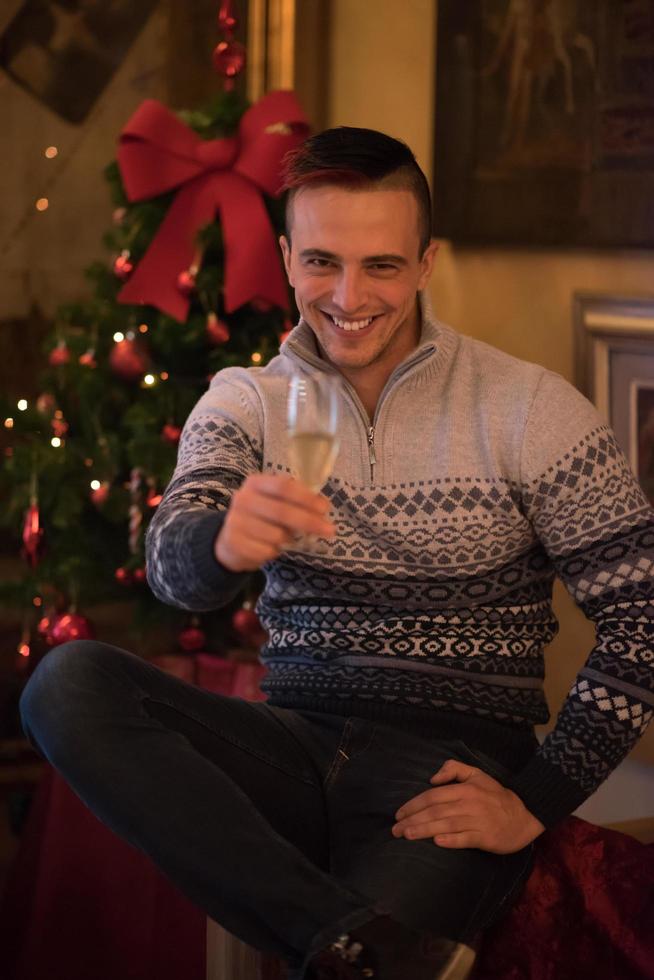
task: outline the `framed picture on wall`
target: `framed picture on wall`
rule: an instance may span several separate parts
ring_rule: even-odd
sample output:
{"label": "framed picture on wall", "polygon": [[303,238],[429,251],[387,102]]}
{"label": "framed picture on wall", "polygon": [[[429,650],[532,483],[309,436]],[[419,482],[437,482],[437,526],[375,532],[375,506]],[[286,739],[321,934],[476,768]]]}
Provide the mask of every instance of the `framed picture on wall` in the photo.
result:
{"label": "framed picture on wall", "polygon": [[594,402],[600,413],[612,428],[619,443],[650,501],[654,504],[654,297],[627,297],[582,292],[574,295],[576,381],[578,387]]}
{"label": "framed picture on wall", "polygon": [[654,238],[654,0],[464,0],[438,0],[434,194],[436,234],[456,243],[575,246],[653,246]]}

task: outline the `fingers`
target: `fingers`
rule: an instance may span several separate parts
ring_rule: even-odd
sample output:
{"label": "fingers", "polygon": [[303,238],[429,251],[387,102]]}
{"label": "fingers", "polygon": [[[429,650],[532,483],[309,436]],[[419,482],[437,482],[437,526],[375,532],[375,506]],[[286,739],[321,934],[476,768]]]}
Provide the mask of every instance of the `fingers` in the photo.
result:
{"label": "fingers", "polygon": [[448,759],[441,767],[430,779],[431,784],[440,784],[455,781],[464,782],[474,777],[482,777],[486,779],[493,779],[481,770],[458,760],[452,759]]}
{"label": "fingers", "polygon": [[293,478],[279,475],[251,474],[232,498],[223,524],[214,543],[214,552],[218,560],[228,569],[238,572],[255,570],[270,560],[278,557],[281,551],[290,546],[295,535],[312,534],[324,537],[334,537],[336,530],[334,524],[326,518],[331,503],[324,496],[314,493]]}
{"label": "fingers", "polygon": [[426,820],[420,823],[413,823],[396,832],[397,825],[393,829],[393,837],[403,837],[408,840],[415,840],[431,838],[452,833],[475,832],[475,828],[479,818],[473,815],[464,813],[458,813],[452,816],[445,816]]}

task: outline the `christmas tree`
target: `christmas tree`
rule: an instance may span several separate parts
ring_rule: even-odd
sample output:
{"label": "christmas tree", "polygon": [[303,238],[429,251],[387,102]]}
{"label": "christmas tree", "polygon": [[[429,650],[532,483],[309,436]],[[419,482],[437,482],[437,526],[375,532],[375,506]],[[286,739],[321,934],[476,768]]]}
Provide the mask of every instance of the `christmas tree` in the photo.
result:
{"label": "christmas tree", "polygon": [[162,605],[147,588],[143,539],[150,519],[173,472],[183,423],[215,372],[232,365],[264,365],[275,354],[295,312],[275,244],[284,222],[279,173],[283,156],[307,135],[307,123],[291,92],[270,93],[252,107],[232,84],[244,65],[244,51],[233,35],[236,24],[230,4],[222,3],[218,21],[224,36],[214,52],[214,65],[224,80],[224,90],[203,108],[174,114],[152,99],[142,104],[125,126],[119,140],[118,157],[104,172],[114,205],[114,225],[104,238],[111,259],[86,269],[91,295],[60,308],[45,348],[39,398],[0,405],[4,428],[0,489],[4,503],[0,519],[22,550],[24,574],[0,584],[0,603],[23,615],[17,662],[25,671],[49,646],[95,633],[85,611],[95,604],[129,599],[135,649],[145,635],[167,636],[161,653],[201,649],[221,652],[239,641],[256,645],[263,638],[246,595],[226,609],[198,618]]}

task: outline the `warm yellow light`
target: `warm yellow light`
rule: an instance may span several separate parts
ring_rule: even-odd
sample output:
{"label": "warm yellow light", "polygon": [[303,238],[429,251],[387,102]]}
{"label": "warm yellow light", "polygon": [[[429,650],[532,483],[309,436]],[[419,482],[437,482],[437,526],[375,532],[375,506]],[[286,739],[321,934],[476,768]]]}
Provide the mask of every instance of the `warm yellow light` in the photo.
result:
{"label": "warm yellow light", "polygon": [[46,158],[51,159],[55,158],[58,154],[58,148],[55,146],[50,146],[46,148],[45,153]]}
{"label": "warm yellow light", "polygon": [[25,411],[28,407],[28,403],[26,399],[20,399],[17,404],[18,409],[21,411]]}
{"label": "warm yellow light", "polygon": [[140,324],[138,330],[142,333],[147,333],[149,328],[147,324],[143,323],[141,324]]}
{"label": "warm yellow light", "polygon": [[262,361],[262,356],[260,352],[255,352],[251,355],[251,359],[254,364],[258,364]]}
{"label": "warm yellow light", "polygon": [[92,480],[90,484],[91,489],[93,490],[97,490],[99,489],[101,485],[100,481],[96,480]]}
{"label": "warm yellow light", "polygon": [[160,374],[161,381],[162,380],[164,381],[167,380],[169,376],[168,372],[164,371]]}
{"label": "warm yellow light", "polygon": [[54,413],[54,417],[57,419],[63,419],[63,411],[62,411],[58,409]]}
{"label": "warm yellow light", "polygon": [[30,645],[24,642],[21,642],[18,647],[17,650],[20,655],[24,657],[30,657]]}
{"label": "warm yellow light", "polygon": [[154,385],[156,381],[155,377],[151,374],[148,374],[144,376],[143,380],[145,385],[150,386]]}
{"label": "warm yellow light", "polygon": [[42,212],[46,210],[49,206],[49,202],[47,198],[43,197],[44,198],[39,198],[36,202],[35,206],[38,211]]}
{"label": "warm yellow light", "polygon": [[90,458],[86,458],[84,461],[85,466],[90,467],[93,465],[93,460]]}
{"label": "warm yellow light", "polygon": [[14,419],[10,417],[9,417],[5,419],[4,424],[5,428],[9,429],[14,427]]}
{"label": "warm yellow light", "polygon": [[36,607],[41,607],[43,601],[41,597],[37,595],[33,599],[33,605]]}
{"label": "warm yellow light", "polygon": [[58,437],[56,436],[51,439],[51,445],[55,448],[59,448],[62,444],[62,440]]}
{"label": "warm yellow light", "polygon": [[116,332],[113,336],[113,340],[117,343],[118,343],[122,342],[125,338],[123,333],[121,332]]}

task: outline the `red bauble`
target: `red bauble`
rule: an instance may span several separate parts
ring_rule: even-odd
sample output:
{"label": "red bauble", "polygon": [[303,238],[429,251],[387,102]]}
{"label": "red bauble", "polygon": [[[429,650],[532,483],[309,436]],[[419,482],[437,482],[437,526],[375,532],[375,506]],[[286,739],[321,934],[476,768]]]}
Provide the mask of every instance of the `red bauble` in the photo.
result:
{"label": "red bauble", "polygon": [[64,340],[60,340],[55,348],[51,352],[48,359],[51,366],[62,366],[69,363],[71,356],[70,352]]}
{"label": "red bauble", "polygon": [[182,294],[187,298],[192,296],[196,288],[196,282],[197,266],[191,266],[188,270],[184,270],[179,273],[177,280],[177,287]]}
{"label": "red bauble", "polygon": [[44,415],[52,415],[56,409],[56,401],[54,396],[50,393],[44,392],[36,399],[36,407],[38,412]]}
{"label": "red bauble", "polygon": [[94,628],[87,618],[76,613],[69,612],[58,616],[54,622],[51,629],[47,635],[47,642],[53,646],[74,640],[81,639],[93,639],[95,635]]}
{"label": "red bauble", "polygon": [[149,507],[154,508],[158,506],[163,498],[163,495],[159,493],[154,489],[150,489],[146,496],[146,505]]}
{"label": "red bauble", "polygon": [[132,339],[128,338],[115,343],[109,357],[109,362],[113,372],[124,380],[133,381],[140,379],[150,366],[150,358],[146,348],[140,343]]}
{"label": "red bauble", "polygon": [[182,432],[182,428],[171,423],[167,423],[163,428],[161,434],[164,440],[174,445],[178,443]]}
{"label": "red bauble", "polygon": [[246,59],[246,55],[244,46],[238,42],[233,40],[221,41],[214,50],[213,55],[213,65],[215,70],[226,79],[230,80],[236,77],[244,68]]}
{"label": "red bauble", "polygon": [[67,434],[69,427],[68,423],[64,419],[58,418],[52,418],[51,421],[51,427],[55,436],[61,438]]}
{"label": "red bauble", "polygon": [[127,281],[133,270],[133,264],[130,260],[130,251],[125,248],[115,260],[113,266],[113,273],[122,281]]}
{"label": "red bauble", "polygon": [[206,329],[207,338],[211,344],[217,346],[226,343],[230,338],[230,332],[227,324],[214,313],[210,312],[207,316]]}
{"label": "red bauble", "polygon": [[140,584],[145,583],[147,576],[145,567],[138,567],[133,570],[132,576],[135,583]]}
{"label": "red bauble", "polygon": [[100,508],[105,504],[109,494],[110,488],[110,483],[107,481],[103,481],[99,487],[92,490],[90,496],[91,501],[96,507]]}
{"label": "red bauble", "polygon": [[256,613],[253,609],[243,607],[234,613],[232,620],[232,625],[236,632],[247,642],[254,645],[259,645],[264,642],[267,636]]}
{"label": "red bauble", "polygon": [[93,369],[97,367],[97,362],[95,359],[95,353],[94,349],[90,348],[79,357],[79,364],[87,367]]}
{"label": "red bauble", "polygon": [[54,622],[57,617],[56,611],[51,611],[51,612],[44,614],[39,621],[36,628],[38,633],[42,638],[46,639],[52,628]]}
{"label": "red bauble", "polygon": [[114,574],[115,579],[119,584],[124,585],[131,585],[133,580],[131,571],[124,567],[119,567]]}
{"label": "red bauble", "polygon": [[24,523],[22,537],[24,547],[23,552],[24,556],[33,567],[36,567],[40,556],[43,539],[43,530],[40,526],[40,517],[38,504],[33,502],[29,506],[26,513]]}
{"label": "red bauble", "polygon": [[178,642],[181,648],[187,652],[194,652],[203,648],[206,643],[206,635],[199,627],[193,626],[189,626],[182,630],[178,636]]}

